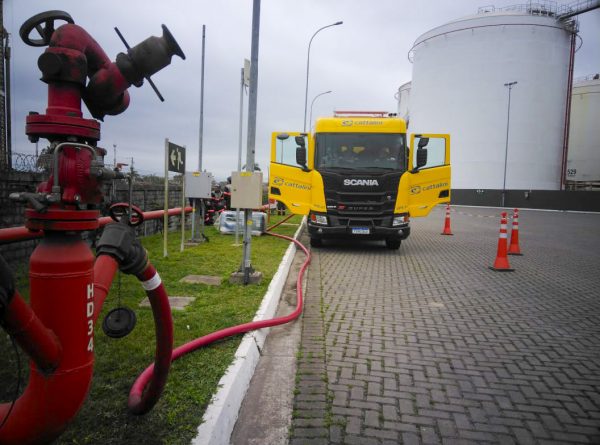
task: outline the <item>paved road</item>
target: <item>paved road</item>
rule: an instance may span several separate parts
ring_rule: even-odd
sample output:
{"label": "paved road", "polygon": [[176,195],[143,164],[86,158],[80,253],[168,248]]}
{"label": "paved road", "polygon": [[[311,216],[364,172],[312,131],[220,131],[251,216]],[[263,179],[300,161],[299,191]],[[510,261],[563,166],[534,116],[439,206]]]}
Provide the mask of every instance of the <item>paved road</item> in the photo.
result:
{"label": "paved road", "polygon": [[529,444],[600,443],[600,215],[522,211],[520,217],[521,257],[509,257],[515,273],[497,273],[488,269],[495,259],[499,225],[498,209],[454,208],[452,214],[453,237],[439,235],[443,227],[443,208],[437,208],[428,218],[412,220],[413,232],[398,252],[386,250],[381,243],[350,244],[341,242],[313,250],[298,357],[289,444],[399,444],[510,443]]}

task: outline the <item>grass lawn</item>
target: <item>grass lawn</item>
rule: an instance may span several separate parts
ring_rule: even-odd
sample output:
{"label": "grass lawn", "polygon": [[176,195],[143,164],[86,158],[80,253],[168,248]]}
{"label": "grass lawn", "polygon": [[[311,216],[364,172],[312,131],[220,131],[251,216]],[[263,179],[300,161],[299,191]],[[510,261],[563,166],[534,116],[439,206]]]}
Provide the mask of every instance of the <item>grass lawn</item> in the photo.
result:
{"label": "grass lawn", "polygon": [[[152,309],[137,306],[146,295],[135,277],[121,274],[120,303],[136,310],[138,324],[130,335],[121,339],[112,339],[104,335],[101,325],[104,313],[117,306],[118,277],[116,278],[96,327],[95,342],[96,363],[90,394],[79,413],[56,444],[188,444],[196,434],[197,427],[222,375],[231,362],[241,339],[237,336],[199,350],[179,359],[172,365],[167,386],[160,401],[149,414],[142,416],[130,415],[127,410],[127,397],[131,384],[143,369],[153,361],[155,347]],[[162,255],[162,236],[156,235],[142,239],[152,262],[159,272],[170,296],[193,296],[197,299],[183,311],[174,311],[174,345],[178,346],[191,340],[217,330],[252,320],[259,305],[289,243],[271,236],[253,237],[251,250],[253,267],[264,275],[261,285],[232,285],[228,283],[229,275],[238,269],[241,262],[242,248],[233,246],[234,235],[220,235],[213,227],[208,227],[205,232],[211,241],[195,247],[187,247],[183,253],[179,253],[180,233],[169,232],[169,257],[165,260]],[[16,385],[16,366],[11,344],[3,332],[0,336],[0,397],[2,401],[11,401]],[[180,279],[189,274],[222,276],[223,282],[219,287],[204,285],[178,283]],[[278,233],[293,235],[298,225],[283,225],[274,230]],[[25,297],[28,290],[21,277],[19,289]],[[298,224],[301,217],[296,217],[289,221]],[[22,387],[28,382],[25,372]],[[274,216],[272,223],[282,218]],[[22,362],[26,361],[25,356],[21,354]]]}

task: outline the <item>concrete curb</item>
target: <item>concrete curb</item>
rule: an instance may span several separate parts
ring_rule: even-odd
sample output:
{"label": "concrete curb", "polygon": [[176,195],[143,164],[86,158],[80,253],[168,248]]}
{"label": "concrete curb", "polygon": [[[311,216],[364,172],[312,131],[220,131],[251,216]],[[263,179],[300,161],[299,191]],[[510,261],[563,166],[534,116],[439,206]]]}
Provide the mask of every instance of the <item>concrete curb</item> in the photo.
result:
{"label": "concrete curb", "polygon": [[[219,382],[217,392],[213,397],[198,428],[197,435],[192,441],[192,445],[228,445],[243,400],[256,367],[260,358],[260,353],[270,329],[266,328],[257,331],[249,332],[245,334],[232,362]],[[297,249],[295,244],[291,243],[286,252],[279,267],[270,284],[259,308],[253,321],[274,318],[284,285]],[[304,219],[294,236],[297,240],[305,226],[306,219]]]}

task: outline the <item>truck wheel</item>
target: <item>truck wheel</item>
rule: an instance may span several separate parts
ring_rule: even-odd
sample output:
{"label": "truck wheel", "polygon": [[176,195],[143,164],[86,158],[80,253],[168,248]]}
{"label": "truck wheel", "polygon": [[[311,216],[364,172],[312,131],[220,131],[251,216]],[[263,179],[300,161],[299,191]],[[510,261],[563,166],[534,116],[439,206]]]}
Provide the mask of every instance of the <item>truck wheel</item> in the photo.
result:
{"label": "truck wheel", "polygon": [[398,250],[401,244],[401,240],[399,239],[389,239],[389,238],[385,240],[386,247],[391,250]]}
{"label": "truck wheel", "polygon": [[322,247],[323,243],[321,238],[317,238],[311,237],[310,240],[310,246],[313,247]]}

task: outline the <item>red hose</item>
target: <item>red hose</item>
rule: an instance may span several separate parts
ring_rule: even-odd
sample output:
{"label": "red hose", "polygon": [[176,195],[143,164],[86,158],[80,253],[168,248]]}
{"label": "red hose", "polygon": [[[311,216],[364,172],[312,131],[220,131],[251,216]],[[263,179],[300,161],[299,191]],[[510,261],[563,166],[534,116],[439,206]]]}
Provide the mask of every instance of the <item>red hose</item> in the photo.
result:
{"label": "red hose", "polygon": [[[251,322],[223,329],[209,334],[191,341],[174,349],[171,356],[171,361],[175,361],[182,356],[214,342],[227,337],[244,333],[250,331],[284,324],[292,321],[296,319],[301,315],[303,306],[302,285],[302,281],[304,273],[310,262],[311,257],[307,248],[294,238],[274,233],[266,232],[269,235],[288,240],[294,243],[304,251],[306,258],[300,269],[297,280],[296,292],[297,294],[297,303],[296,308],[293,312],[286,316],[265,320]],[[150,365],[144,370],[136,380],[131,388],[129,398],[130,404],[142,394],[149,381],[153,379],[155,365]]]}
{"label": "red hose", "polygon": [[285,218],[273,225],[267,228],[266,231],[269,235],[272,230],[273,229],[286,222],[294,216],[296,215],[294,214],[290,214]]}
{"label": "red hose", "polygon": [[151,410],[159,399],[166,383],[171,363],[171,356],[173,352],[173,326],[170,306],[167,293],[156,269],[149,263],[145,270],[137,276],[145,290],[152,308],[155,324],[156,345],[155,362],[151,368],[158,370],[150,376],[151,380],[148,389],[144,393],[144,389],[150,378],[146,381],[144,386],[138,390],[131,389],[129,396],[128,407],[133,414],[144,414]]}

